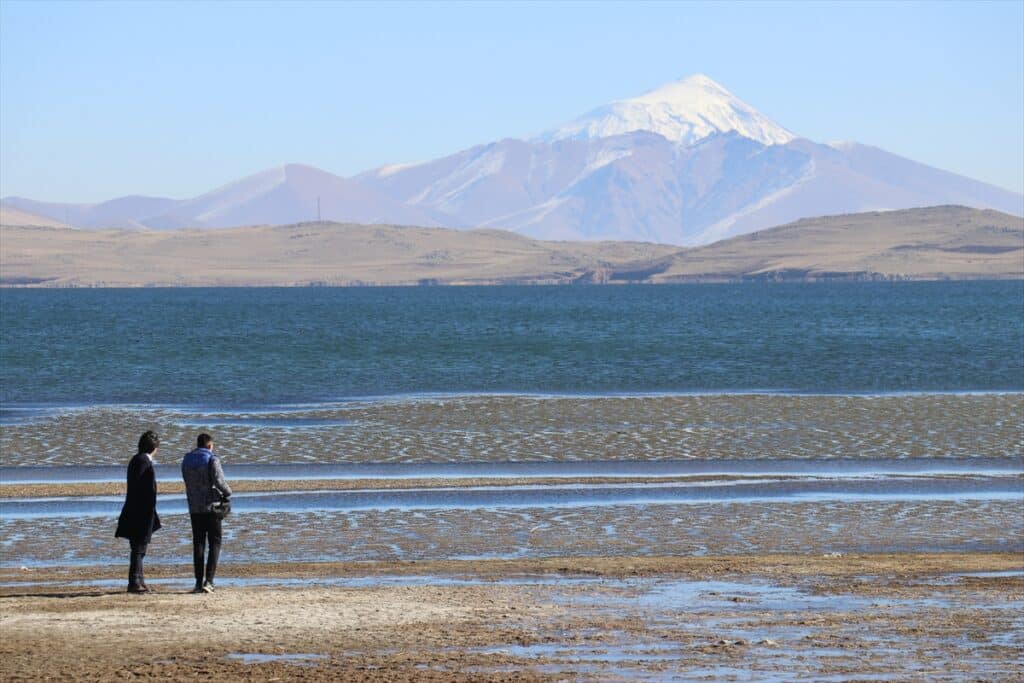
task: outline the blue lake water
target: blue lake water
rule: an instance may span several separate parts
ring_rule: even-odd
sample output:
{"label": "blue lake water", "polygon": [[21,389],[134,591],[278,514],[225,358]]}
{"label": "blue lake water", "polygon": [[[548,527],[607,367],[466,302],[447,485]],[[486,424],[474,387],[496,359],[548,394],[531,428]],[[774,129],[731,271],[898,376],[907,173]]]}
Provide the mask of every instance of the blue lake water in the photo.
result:
{"label": "blue lake water", "polygon": [[53,290],[0,290],[0,403],[8,414],[27,406],[121,403],[249,406],[424,392],[547,392],[564,393],[765,391],[833,393],[1024,390],[1024,282],[842,283],[823,284],[549,287]]}

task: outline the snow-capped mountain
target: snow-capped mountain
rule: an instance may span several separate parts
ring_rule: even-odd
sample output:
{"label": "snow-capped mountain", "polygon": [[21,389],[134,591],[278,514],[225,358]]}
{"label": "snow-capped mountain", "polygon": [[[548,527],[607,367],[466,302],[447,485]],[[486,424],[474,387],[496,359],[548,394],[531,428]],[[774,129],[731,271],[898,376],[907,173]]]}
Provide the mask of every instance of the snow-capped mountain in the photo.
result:
{"label": "snow-capped mountain", "polygon": [[504,228],[542,239],[640,240],[683,245],[698,245],[809,217],[868,211],[954,204],[1024,215],[1023,195],[920,164],[870,146],[855,143],[821,144],[795,136],[704,76],[691,76],[635,98],[615,102],[529,140],[507,139],[474,147],[426,163],[389,165],[346,179],[315,168],[293,164],[259,173],[189,200],[132,197],[91,205],[51,204],[16,198],[4,199],[5,205],[82,227],[119,226],[170,228],[296,223],[315,219],[318,197],[324,221]]}
{"label": "snow-capped mountain", "polygon": [[1024,215],[1024,196],[905,159],[879,149],[855,143],[827,145],[800,138],[762,114],[707,77],[697,74],[639,96],[603,106],[569,123],[528,140],[505,139],[422,164],[387,167],[356,176],[356,180],[406,204],[428,208],[448,217],[447,225],[501,227],[540,239],[627,239],[698,245],[807,217],[876,210],[957,204]]}
{"label": "snow-capped mountain", "polygon": [[793,140],[796,136],[755,109],[703,74],[697,74],[655,89],[637,97],[618,101],[598,108],[560,127],[541,134],[538,139],[550,141],[569,138],[582,139],[604,138],[637,131],[647,131],[659,134],[672,142],[689,145],[713,134],[733,132],[766,145],[783,144]]}
{"label": "snow-capped mountain", "polygon": [[552,143],[505,140],[390,173],[369,172],[355,179],[401,202],[429,208],[457,218],[461,225],[497,227],[544,239],[611,239],[650,241],[690,246],[703,244],[806,217],[945,204],[982,206],[1022,215],[1024,200],[1020,195],[933,168],[867,146],[850,144],[840,149],[799,138],[783,145],[767,146],[733,132],[713,135],[687,147],[645,131],[605,138],[560,140]]}

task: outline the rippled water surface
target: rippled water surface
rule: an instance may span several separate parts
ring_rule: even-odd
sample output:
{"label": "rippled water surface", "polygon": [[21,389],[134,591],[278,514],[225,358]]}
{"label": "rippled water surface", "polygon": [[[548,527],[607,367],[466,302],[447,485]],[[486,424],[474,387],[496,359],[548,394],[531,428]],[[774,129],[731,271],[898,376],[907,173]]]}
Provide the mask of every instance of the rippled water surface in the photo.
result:
{"label": "rippled water surface", "polygon": [[755,390],[826,392],[1024,390],[1020,302],[1024,299],[1024,281],[1007,282],[853,283],[766,285],[286,289],[3,290],[0,296],[0,400],[6,409],[37,403],[76,404],[125,403],[251,406],[421,392],[496,392],[746,391]]}

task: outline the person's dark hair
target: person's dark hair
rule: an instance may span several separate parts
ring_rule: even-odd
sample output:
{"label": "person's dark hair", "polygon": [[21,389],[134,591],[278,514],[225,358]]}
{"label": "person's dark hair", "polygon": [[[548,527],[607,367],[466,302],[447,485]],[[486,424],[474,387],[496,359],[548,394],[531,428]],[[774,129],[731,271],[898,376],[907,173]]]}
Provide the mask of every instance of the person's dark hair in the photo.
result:
{"label": "person's dark hair", "polygon": [[158,447],[160,442],[158,435],[154,431],[150,430],[142,434],[138,443],[138,453],[153,453]]}
{"label": "person's dark hair", "polygon": [[213,441],[212,437],[206,433],[201,433],[197,438],[197,447],[202,448],[207,448]]}

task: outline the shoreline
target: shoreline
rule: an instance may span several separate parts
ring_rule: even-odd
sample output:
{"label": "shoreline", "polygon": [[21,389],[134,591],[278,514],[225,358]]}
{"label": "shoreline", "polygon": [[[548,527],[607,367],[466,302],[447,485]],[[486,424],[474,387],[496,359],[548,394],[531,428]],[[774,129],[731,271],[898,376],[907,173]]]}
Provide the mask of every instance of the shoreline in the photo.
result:
{"label": "shoreline", "polygon": [[507,279],[496,278],[437,280],[423,282],[423,278],[397,281],[342,281],[326,282],[314,281],[266,282],[256,281],[222,285],[216,281],[188,283],[173,283],[169,281],[141,282],[82,282],[54,281],[60,278],[19,277],[0,280],[0,289],[13,290],[187,290],[276,289],[391,289],[523,287],[538,288],[619,287],[638,286],[675,287],[714,286],[745,286],[867,284],[888,284],[954,282],[1024,282],[1024,276],[1020,272],[995,274],[948,274],[940,272],[922,274],[884,273],[873,271],[856,271],[829,273],[793,274],[780,270],[749,275],[717,277],[713,275],[684,276],[654,280],[634,279],[603,280],[594,278],[596,271],[581,271],[570,277],[561,278],[548,276]]}
{"label": "shoreline", "polygon": [[[53,411],[76,412],[95,410],[182,411],[189,415],[281,414],[350,408],[364,404],[412,403],[422,401],[499,398],[539,400],[575,400],[727,397],[866,398],[989,396],[1024,396],[1024,387],[1016,388],[976,389],[866,390],[843,390],[827,391],[784,388],[690,389],[659,391],[598,391],[570,392],[517,390],[501,391],[447,391],[398,392],[391,394],[363,394],[341,397],[265,403],[220,405],[167,402],[144,403],[134,402],[96,402],[92,403],[32,401],[23,402],[4,400],[0,404],[4,410],[23,411]],[[0,427],[24,424],[0,422]]]}

